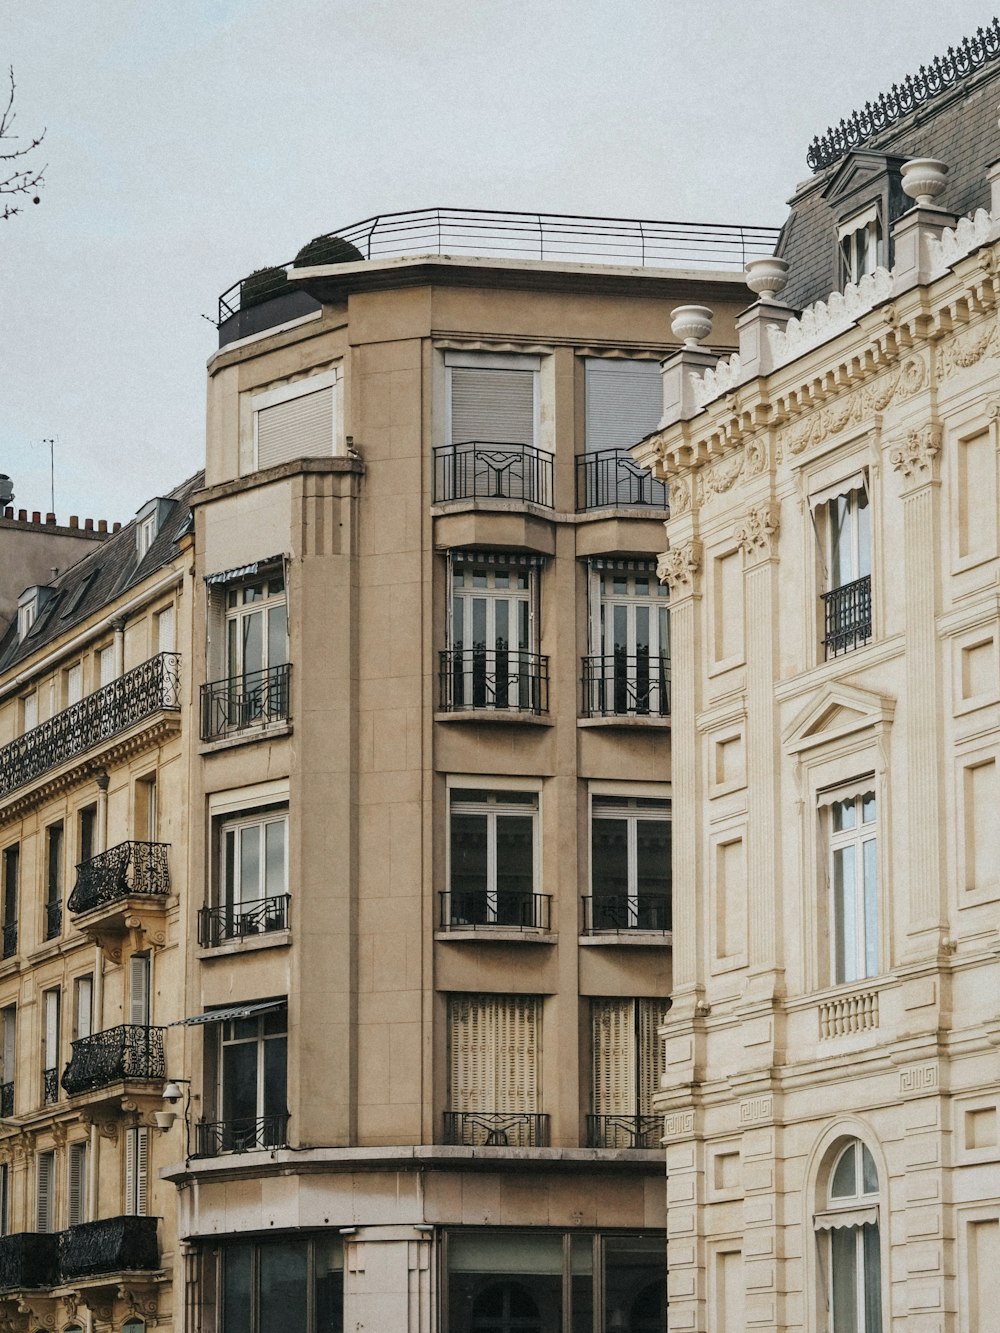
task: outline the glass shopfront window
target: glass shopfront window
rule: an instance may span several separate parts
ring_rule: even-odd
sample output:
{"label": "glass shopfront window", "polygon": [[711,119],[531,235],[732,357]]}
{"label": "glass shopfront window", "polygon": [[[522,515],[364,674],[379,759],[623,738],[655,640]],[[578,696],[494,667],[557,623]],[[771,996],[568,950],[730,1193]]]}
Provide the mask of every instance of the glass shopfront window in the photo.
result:
{"label": "glass shopfront window", "polygon": [[216,1300],[218,1333],[269,1333],[282,1328],[304,1333],[343,1333],[343,1251],[340,1237],[319,1233],[309,1236],[223,1241],[217,1249],[215,1280]]}

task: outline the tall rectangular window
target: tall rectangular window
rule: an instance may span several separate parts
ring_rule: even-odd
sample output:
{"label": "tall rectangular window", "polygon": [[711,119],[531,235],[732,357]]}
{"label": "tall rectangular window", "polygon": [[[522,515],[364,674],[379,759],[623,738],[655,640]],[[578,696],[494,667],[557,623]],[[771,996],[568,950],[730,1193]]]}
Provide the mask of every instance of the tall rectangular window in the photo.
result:
{"label": "tall rectangular window", "polygon": [[149,1131],[146,1126],[134,1126],[125,1131],[124,1196],[124,1211],[126,1215],[145,1216],[148,1209]]}
{"label": "tall rectangular window", "polygon": [[82,671],[82,664],[78,662],[65,671],[65,702],[67,707],[74,705],[82,699],[83,694]]}
{"label": "tall rectangular window", "polygon": [[202,693],[202,739],[212,739],[227,736],[248,728],[286,720],[289,714],[289,654],[287,598],[284,574],[280,568],[270,574],[236,586],[227,586],[221,594],[225,597],[223,630],[224,656],[223,679],[204,686]]}
{"label": "tall rectangular window", "polygon": [[310,457],[329,457],[343,452],[343,377],[339,367],[331,371],[254,395],[251,404],[253,427],[253,466],[258,469],[270,468],[295,459]]}
{"label": "tall rectangular window", "polygon": [[670,658],[668,588],[657,580],[653,561],[594,559],[590,566],[590,655],[584,659],[584,710],[586,715],[664,716],[669,713]]}
{"label": "tall rectangular window", "polygon": [[156,775],[151,774],[136,781],[134,791],[134,836],[138,841],[157,842],[157,831],[158,811]]}
{"label": "tall rectangular window", "polygon": [[52,939],[58,937],[62,931],[63,887],[63,823],[59,822],[48,827],[46,831],[46,877],[45,926],[44,939]]}
{"label": "tall rectangular window", "polygon": [[594,1147],[631,1148],[656,1147],[662,1132],[659,1119],[653,1112],[652,1101],[665,1067],[662,1041],[658,1037],[658,1027],[664,1022],[668,1006],[665,1001],[653,999],[610,998],[591,1000],[591,1113],[588,1119],[588,1145]]}
{"label": "tall rectangular window", "polygon": [[22,732],[28,732],[38,725],[39,718],[38,713],[38,692],[34,690],[24,696],[22,700]]}
{"label": "tall rectangular window", "polygon": [[9,1005],[0,1010],[0,1054],[2,1054],[2,1071],[0,1071],[0,1116],[9,1117],[14,1115],[15,1097],[16,1041],[16,1005]]}
{"label": "tall rectangular window", "polygon": [[198,1126],[201,1151],[206,1155],[281,1146],[287,1142],[287,1009],[283,1006],[273,1011],[227,1021],[220,1025],[217,1096],[218,1122]]}
{"label": "tall rectangular window", "polygon": [[243,939],[288,927],[288,813],[283,807],[220,821],[217,827],[217,870],[214,880],[213,904],[202,910],[199,922],[201,947],[214,947],[231,939]]}
{"label": "tall rectangular window", "polygon": [[100,688],[109,685],[115,678],[115,655],[114,644],[99,649],[96,654],[98,683]]}
{"label": "tall rectangular window", "polygon": [[450,791],[449,900],[445,924],[457,925],[526,927],[542,924],[535,893],[538,798],[537,793],[456,788]]}
{"label": "tall rectangular window", "polygon": [[78,863],[88,862],[96,855],[97,847],[97,805],[90,805],[81,809],[78,814]]}
{"label": "tall rectangular window", "polygon": [[93,977],[91,973],[76,978],[74,984],[74,1039],[86,1038],[93,1034]]}
{"label": "tall rectangular window", "polygon": [[68,1225],[73,1226],[89,1220],[88,1157],[88,1145],[86,1141],[70,1144],[67,1156],[68,1214]]}
{"label": "tall rectangular window", "polygon": [[40,1233],[52,1233],[55,1229],[55,1152],[51,1150],[36,1154],[36,1205],[35,1230]]}
{"label": "tall rectangular window", "polygon": [[2,859],[2,956],[5,960],[16,955],[18,942],[18,899],[20,852],[19,844],[14,844],[4,849]]}
{"label": "tall rectangular window", "polygon": [[870,792],[836,801],[830,807],[831,902],[830,907],[833,983],[839,984],[877,975],[879,970],[876,797]]}
{"label": "tall rectangular window", "polygon": [[9,1163],[0,1163],[0,1235],[7,1236],[10,1232],[10,1172]]}
{"label": "tall rectangular window", "polygon": [[43,1080],[43,1103],[47,1105],[57,1102],[59,1093],[60,1029],[60,1006],[61,994],[59,988],[53,988],[42,992],[43,1033],[42,1050]]}
{"label": "tall rectangular window", "polygon": [[135,1026],[148,1027],[151,1021],[151,957],[149,953],[137,953],[130,956],[128,969],[129,985],[129,1023]]}
{"label": "tall rectangular window", "polygon": [[582,509],[642,505],[666,508],[666,487],[635,463],[628,450],[657,427],[663,412],[662,380],[659,360],[634,360],[619,358],[588,358],[585,363],[585,453],[577,459],[577,508]]}
{"label": "tall rectangular window", "polygon": [[859,484],[847,486],[842,492],[813,504],[817,515],[817,530],[822,523],[826,589],[822,595],[824,607],[824,644],[827,657],[832,657],[868,642],[872,636],[872,551],[871,508],[866,480],[859,478]]}
{"label": "tall rectangular window", "polygon": [[884,243],[879,204],[873,204],[868,209],[844,222],[839,229],[841,276],[842,285],[849,283],[857,284],[864,277],[885,264]]}
{"label": "tall rectangular window", "polygon": [[449,997],[449,1109],[445,1117],[446,1142],[500,1146],[544,1146],[547,1138],[547,1117],[539,1113],[541,1000],[534,996],[456,994]]}
{"label": "tall rectangular window", "polygon": [[671,827],[670,802],[660,798],[593,794],[591,802],[591,891],[584,922],[586,932],[633,930],[669,931],[672,917],[671,872]]}

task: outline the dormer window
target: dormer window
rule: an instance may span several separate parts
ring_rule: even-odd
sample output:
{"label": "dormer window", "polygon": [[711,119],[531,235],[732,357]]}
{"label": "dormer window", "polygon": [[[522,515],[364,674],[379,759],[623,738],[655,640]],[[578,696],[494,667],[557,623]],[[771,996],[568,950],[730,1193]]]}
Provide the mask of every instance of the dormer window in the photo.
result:
{"label": "dormer window", "polygon": [[18,607],[18,636],[21,641],[25,639],[35,621],[37,609],[37,603],[33,600],[26,604]]}
{"label": "dormer window", "polygon": [[19,641],[23,642],[32,630],[39,615],[54,595],[54,591],[46,585],[35,585],[24,590],[18,600],[17,620]]}
{"label": "dormer window", "polygon": [[882,223],[878,204],[873,204],[863,212],[850,218],[840,225],[838,231],[841,266],[841,286],[850,283],[857,284],[864,276],[885,265],[885,259]]}
{"label": "dormer window", "polygon": [[157,497],[147,502],[138,512],[136,518],[136,544],[137,558],[140,562],[147,553],[176,501],[167,498]]}

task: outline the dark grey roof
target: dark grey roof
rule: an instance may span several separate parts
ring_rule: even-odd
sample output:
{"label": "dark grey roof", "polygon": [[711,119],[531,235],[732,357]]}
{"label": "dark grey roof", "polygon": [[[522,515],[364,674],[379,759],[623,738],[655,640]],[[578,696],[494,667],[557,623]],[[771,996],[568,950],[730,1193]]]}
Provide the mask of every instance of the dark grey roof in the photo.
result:
{"label": "dark grey roof", "polygon": [[99,544],[79,561],[54,579],[48,586],[53,594],[40,611],[35,623],[23,642],[18,639],[16,617],[0,639],[0,673],[7,670],[53,641],[168,563],[177,554],[177,541],[191,525],[190,496],[204,485],[204,472],[199,472],[163,497],[174,503],[141,561],[137,559],[135,520]]}
{"label": "dark grey roof", "polygon": [[[789,282],[780,299],[796,310],[825,297],[837,287],[837,218],[824,192],[852,158],[879,154],[892,158],[932,157],[943,160],[950,167],[946,190],[935,200],[937,206],[962,217],[990,204],[990,192],[986,177],[987,167],[1000,160],[1000,131],[997,126],[997,104],[1000,99],[1000,61],[992,62],[957,82],[950,90],[931,99],[906,116],[864,140],[857,150],[846,154],[802,184],[790,201],[791,211],[775,251],[789,262]],[[890,222],[912,202],[903,195],[893,207]]]}

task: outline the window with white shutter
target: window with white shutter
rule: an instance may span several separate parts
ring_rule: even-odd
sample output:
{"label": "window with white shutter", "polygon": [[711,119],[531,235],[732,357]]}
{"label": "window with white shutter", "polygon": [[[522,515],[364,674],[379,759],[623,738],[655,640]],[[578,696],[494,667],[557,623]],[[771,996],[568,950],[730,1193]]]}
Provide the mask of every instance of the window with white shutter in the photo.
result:
{"label": "window with white shutter", "polygon": [[0,1163],[0,1235],[10,1235],[10,1171],[8,1163]]}
{"label": "window with white shutter", "polygon": [[68,1156],[68,1224],[72,1226],[89,1220],[88,1191],[88,1145],[86,1141],[70,1144]]}
{"label": "window with white shutter", "polygon": [[450,442],[454,445],[472,442],[481,443],[535,444],[535,405],[537,373],[534,369],[503,369],[486,366],[450,366],[450,407],[451,419]]}
{"label": "window with white shutter", "polygon": [[456,1120],[459,1142],[476,1142],[515,1146],[529,1146],[537,1141],[538,1127],[541,1002],[537,996],[455,995],[449,999],[449,1072],[451,1117]]}
{"label": "window with white shutter", "polygon": [[133,954],[129,961],[129,1023],[138,1026],[149,1026],[151,1011],[151,959],[149,954]]}
{"label": "window with white shutter", "polygon": [[254,396],[252,403],[255,468],[260,469],[272,467],[298,458],[328,457],[341,452],[342,384],[341,373],[337,370]]}
{"label": "window with white shutter", "polygon": [[125,1214],[146,1216],[147,1208],[148,1175],[149,1165],[149,1129],[143,1125],[127,1129],[125,1137]]}
{"label": "window with white shutter", "polygon": [[592,1147],[654,1147],[659,1138],[652,1104],[664,1067],[663,1044],[656,1031],[664,1023],[668,1002],[654,999],[609,998],[591,1000],[592,1080],[588,1139]]}
{"label": "window with white shutter", "polygon": [[59,1063],[59,1038],[60,992],[57,987],[43,992],[44,1026],[43,1053],[43,1069],[48,1070],[55,1070]]}
{"label": "window with white shutter", "polygon": [[588,358],[585,363],[586,401],[586,451],[629,448],[657,428],[663,411],[660,365],[658,361]]}
{"label": "window with white shutter", "polygon": [[93,1026],[93,976],[89,974],[76,979],[75,986],[75,1039],[88,1037],[92,1034]]}
{"label": "window with white shutter", "polygon": [[54,1190],[55,1180],[55,1154],[52,1150],[38,1153],[36,1160],[36,1220],[35,1230],[40,1233],[49,1233],[55,1230],[54,1222],[55,1210]]}

